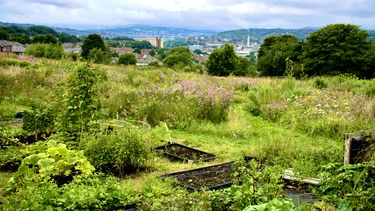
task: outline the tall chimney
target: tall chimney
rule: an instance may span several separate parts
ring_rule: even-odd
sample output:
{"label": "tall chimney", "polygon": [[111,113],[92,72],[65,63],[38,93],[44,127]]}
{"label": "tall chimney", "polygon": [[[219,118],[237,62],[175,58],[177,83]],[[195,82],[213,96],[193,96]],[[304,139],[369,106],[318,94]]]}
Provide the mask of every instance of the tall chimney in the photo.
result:
{"label": "tall chimney", "polygon": [[250,35],[248,35],[247,38],[247,45],[249,48],[250,44]]}

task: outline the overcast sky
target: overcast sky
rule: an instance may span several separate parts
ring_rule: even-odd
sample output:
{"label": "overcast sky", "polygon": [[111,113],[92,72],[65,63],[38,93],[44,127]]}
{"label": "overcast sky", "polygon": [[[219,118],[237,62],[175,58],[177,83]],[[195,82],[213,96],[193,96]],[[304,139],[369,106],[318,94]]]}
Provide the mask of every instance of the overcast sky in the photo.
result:
{"label": "overcast sky", "polygon": [[332,23],[350,23],[359,25],[365,29],[375,29],[375,0],[255,0],[0,0],[0,22],[40,24],[54,26],[61,26],[73,28],[91,28],[121,26],[136,24],[179,27],[200,29],[223,30],[243,28],[287,28],[320,27]]}

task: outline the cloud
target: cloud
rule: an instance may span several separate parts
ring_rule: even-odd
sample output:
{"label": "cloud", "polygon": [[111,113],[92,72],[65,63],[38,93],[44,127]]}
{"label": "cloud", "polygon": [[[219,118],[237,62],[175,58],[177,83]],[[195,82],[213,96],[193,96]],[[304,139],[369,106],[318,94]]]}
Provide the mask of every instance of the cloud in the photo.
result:
{"label": "cloud", "polygon": [[0,0],[0,21],[41,24],[70,26],[79,25],[102,26],[117,26],[131,24],[151,24],[155,25],[215,29],[222,30],[238,28],[256,27],[273,28],[277,27],[286,28],[297,28],[309,26],[323,26],[329,23],[339,22],[352,23],[361,25],[367,28],[375,28],[375,4],[370,0],[316,0],[312,1],[292,0],[178,0],[160,0],[156,1],[148,0],[36,0]]}

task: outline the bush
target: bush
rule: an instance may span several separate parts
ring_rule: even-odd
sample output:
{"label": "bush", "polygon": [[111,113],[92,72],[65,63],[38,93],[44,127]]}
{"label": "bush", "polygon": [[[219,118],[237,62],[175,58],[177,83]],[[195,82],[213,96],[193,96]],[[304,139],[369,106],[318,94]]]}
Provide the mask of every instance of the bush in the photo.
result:
{"label": "bush", "polygon": [[323,89],[328,87],[328,85],[325,81],[324,79],[320,78],[316,78],[314,81],[314,87],[319,89]]}
{"label": "bush", "polygon": [[24,131],[30,132],[34,132],[35,134],[42,133],[51,133],[54,129],[54,112],[50,109],[44,109],[39,107],[35,105],[32,105],[32,109],[31,110],[27,110],[23,112],[23,123],[22,127]]}
{"label": "bush", "polygon": [[36,57],[42,57],[52,59],[60,59],[62,58],[64,54],[64,50],[61,44],[44,44],[39,43],[35,44],[29,44],[25,51],[26,54]]}
{"label": "bush", "polygon": [[106,173],[113,174],[120,177],[138,170],[148,167],[150,155],[150,147],[143,138],[140,131],[133,129],[122,129],[107,135],[99,134],[94,134],[96,135],[89,134],[84,138],[83,143],[85,154],[97,170]]}
{"label": "bush", "polygon": [[132,53],[125,53],[120,56],[118,60],[118,64],[129,65],[135,65],[137,61],[136,56]]}
{"label": "bush", "polygon": [[111,61],[111,52],[108,52],[110,51],[105,49],[105,50],[95,48],[90,50],[88,57],[89,60],[95,63],[104,64],[109,64]]}
{"label": "bush", "polygon": [[375,162],[368,163],[351,165],[342,165],[342,163],[338,163],[327,165],[323,174],[322,175],[324,179],[319,189],[323,200],[337,207],[342,210],[375,210],[375,195],[373,194],[375,191]]}
{"label": "bush", "polygon": [[251,205],[257,205],[271,201],[271,200],[283,197],[281,173],[281,169],[273,167],[267,167],[261,170],[257,169],[259,165],[254,161],[250,161],[247,165],[243,161],[234,163],[233,168],[235,170],[233,174],[233,185],[229,188],[222,191],[212,191],[212,210],[242,210]]}

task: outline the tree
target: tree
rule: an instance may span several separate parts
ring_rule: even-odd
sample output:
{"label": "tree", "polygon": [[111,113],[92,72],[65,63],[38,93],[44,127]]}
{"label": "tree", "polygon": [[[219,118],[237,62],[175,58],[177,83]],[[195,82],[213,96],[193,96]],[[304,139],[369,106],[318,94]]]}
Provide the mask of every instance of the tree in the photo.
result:
{"label": "tree", "polygon": [[195,49],[193,52],[193,53],[198,54],[204,54],[204,52],[199,49]]}
{"label": "tree", "polygon": [[139,54],[141,54],[141,49],[139,48],[135,48],[133,52]]}
{"label": "tree", "polygon": [[365,78],[374,78],[375,76],[375,40],[371,40],[369,49],[366,53],[365,55],[366,63],[366,68],[361,72],[361,76]]}
{"label": "tree", "polygon": [[10,41],[14,41],[18,42],[22,44],[27,44],[31,43],[31,40],[28,35],[20,33],[14,33],[16,34],[12,34],[10,37]]}
{"label": "tree", "polygon": [[129,41],[125,43],[125,46],[128,47],[135,49],[137,48],[142,49],[152,49],[154,48],[150,42],[148,41],[143,40],[143,41],[136,40],[134,41]]}
{"label": "tree", "polygon": [[33,43],[39,43],[52,44],[56,44],[60,41],[53,35],[51,34],[38,34],[34,36],[32,40]]}
{"label": "tree", "polygon": [[136,56],[132,53],[127,53],[123,54],[119,57],[118,64],[127,65],[135,65],[137,61],[137,60]]}
{"label": "tree", "polygon": [[81,55],[84,59],[88,59],[89,58],[89,54],[92,49],[97,48],[95,49],[100,49],[104,51],[105,49],[104,41],[103,40],[101,36],[97,34],[90,34],[84,41],[81,47],[82,49]]}
{"label": "tree", "polygon": [[155,50],[152,50],[149,52],[150,56],[155,57],[156,54]]}
{"label": "tree", "polygon": [[367,31],[361,30],[358,26],[350,24],[332,24],[326,26],[323,28],[314,32],[308,37],[303,49],[302,60],[305,68],[305,72],[309,75],[329,75],[345,73],[350,73],[359,76],[364,76],[366,59],[364,55],[370,49],[370,44]]}
{"label": "tree", "polygon": [[289,59],[293,61],[298,61],[298,56],[300,55],[301,45],[297,37],[290,35],[283,35],[281,36],[271,36],[266,38],[261,45],[259,51],[258,50],[257,68],[261,75],[270,76],[281,76],[285,74],[286,66],[286,59]]}
{"label": "tree", "polygon": [[173,48],[170,52],[168,52],[163,60],[163,63],[167,65],[168,67],[172,67],[179,64],[180,65],[182,65],[187,66],[192,64],[193,62],[193,56],[188,48],[184,47],[175,47],[177,48]]}
{"label": "tree", "polygon": [[209,56],[206,65],[208,72],[210,75],[223,76],[227,76],[234,73],[236,70],[238,66],[238,58],[236,54],[232,45],[226,44],[221,48],[216,48]]}
{"label": "tree", "polygon": [[26,29],[30,35],[44,34],[48,34],[57,35],[57,32],[51,28],[44,26],[35,25],[30,27],[29,27]]}
{"label": "tree", "polygon": [[0,29],[0,40],[9,40],[9,34],[7,33],[8,32],[2,29]]}

